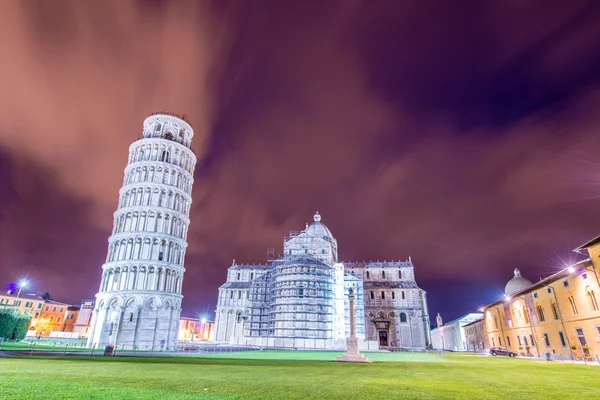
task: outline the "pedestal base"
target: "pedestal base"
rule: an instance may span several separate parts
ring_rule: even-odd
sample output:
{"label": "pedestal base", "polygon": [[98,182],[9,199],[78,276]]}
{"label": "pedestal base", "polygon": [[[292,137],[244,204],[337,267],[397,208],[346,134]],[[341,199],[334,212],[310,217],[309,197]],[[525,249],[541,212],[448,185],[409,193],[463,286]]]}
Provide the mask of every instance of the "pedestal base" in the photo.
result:
{"label": "pedestal base", "polygon": [[367,358],[363,355],[359,353],[358,346],[358,339],[355,337],[351,337],[347,339],[347,349],[346,353],[338,357],[337,357],[335,361],[340,362],[356,362],[371,363],[372,361]]}

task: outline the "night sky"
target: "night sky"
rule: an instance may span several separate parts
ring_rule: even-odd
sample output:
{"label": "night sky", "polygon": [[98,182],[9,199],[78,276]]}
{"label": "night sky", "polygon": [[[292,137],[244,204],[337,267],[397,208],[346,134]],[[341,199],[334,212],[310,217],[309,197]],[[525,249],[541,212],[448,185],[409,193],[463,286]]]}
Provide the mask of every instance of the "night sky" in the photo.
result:
{"label": "night sky", "polygon": [[439,311],[446,321],[497,299],[516,267],[533,282],[578,259],[572,249],[600,232],[600,1],[351,1],[137,1],[4,1],[0,2],[0,282],[4,287],[24,276],[31,280],[31,291],[49,292],[57,300],[77,304],[97,292],[129,144],[140,135],[144,117],[160,109],[187,115],[196,130],[193,147],[199,159],[196,171],[183,293],[185,315],[213,313],[218,289],[232,261],[264,263],[268,246],[281,249],[284,236],[309,222],[317,209],[339,243],[341,260],[413,260],[418,284],[428,292],[431,320]]}

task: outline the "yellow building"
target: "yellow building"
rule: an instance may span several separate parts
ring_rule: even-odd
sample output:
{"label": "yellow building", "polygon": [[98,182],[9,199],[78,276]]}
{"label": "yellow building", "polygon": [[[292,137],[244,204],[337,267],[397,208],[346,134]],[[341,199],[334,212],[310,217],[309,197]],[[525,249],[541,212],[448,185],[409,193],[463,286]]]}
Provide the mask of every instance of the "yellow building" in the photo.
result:
{"label": "yellow building", "polygon": [[21,293],[18,298],[16,293],[9,293],[5,294],[0,294],[0,308],[8,308],[16,310],[22,313],[29,313],[32,317],[32,321],[30,322],[30,326],[35,325],[41,313],[45,301],[40,297],[35,294],[31,294]]}
{"label": "yellow building", "polygon": [[205,319],[187,318],[181,316],[178,337],[179,342],[194,342],[211,341],[213,336],[214,328],[214,321],[209,321]]}
{"label": "yellow building", "polygon": [[[58,302],[53,300],[50,300],[44,303],[39,316],[35,324],[32,322],[30,329],[35,329],[37,335],[50,336],[52,332],[72,332],[74,323],[77,318],[78,308],[75,308],[68,304]],[[68,328],[71,330],[66,330]]]}
{"label": "yellow building", "polygon": [[519,271],[515,269],[515,277],[506,285],[505,298],[483,307],[485,324],[490,347],[506,347],[522,355],[558,358],[568,358],[572,356],[579,360],[600,355],[600,282],[598,278],[598,272],[600,268],[600,236],[575,249],[579,252],[587,252],[589,257],[538,282],[532,283],[520,275]]}

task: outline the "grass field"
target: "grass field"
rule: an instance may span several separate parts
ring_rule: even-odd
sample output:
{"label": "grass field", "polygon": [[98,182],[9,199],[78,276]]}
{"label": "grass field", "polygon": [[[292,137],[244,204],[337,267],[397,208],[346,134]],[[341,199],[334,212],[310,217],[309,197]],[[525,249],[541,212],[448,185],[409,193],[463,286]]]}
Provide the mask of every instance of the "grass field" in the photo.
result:
{"label": "grass field", "polygon": [[0,358],[0,398],[21,399],[257,399],[400,399],[405,398],[428,399],[600,399],[599,367],[550,362],[480,356],[397,353],[376,353],[366,354],[376,362],[369,364],[350,364],[329,362],[340,353],[277,351],[251,351],[240,353],[178,357],[48,357]]}

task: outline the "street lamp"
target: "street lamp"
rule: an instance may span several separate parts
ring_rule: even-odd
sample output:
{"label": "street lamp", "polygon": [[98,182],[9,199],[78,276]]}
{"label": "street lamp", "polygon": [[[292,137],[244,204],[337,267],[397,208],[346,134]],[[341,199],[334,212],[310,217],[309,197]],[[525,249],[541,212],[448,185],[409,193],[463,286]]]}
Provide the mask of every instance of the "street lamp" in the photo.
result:
{"label": "street lamp", "polygon": [[19,298],[20,294],[22,289],[27,286],[27,281],[23,279],[19,284],[19,289],[16,297]]}

